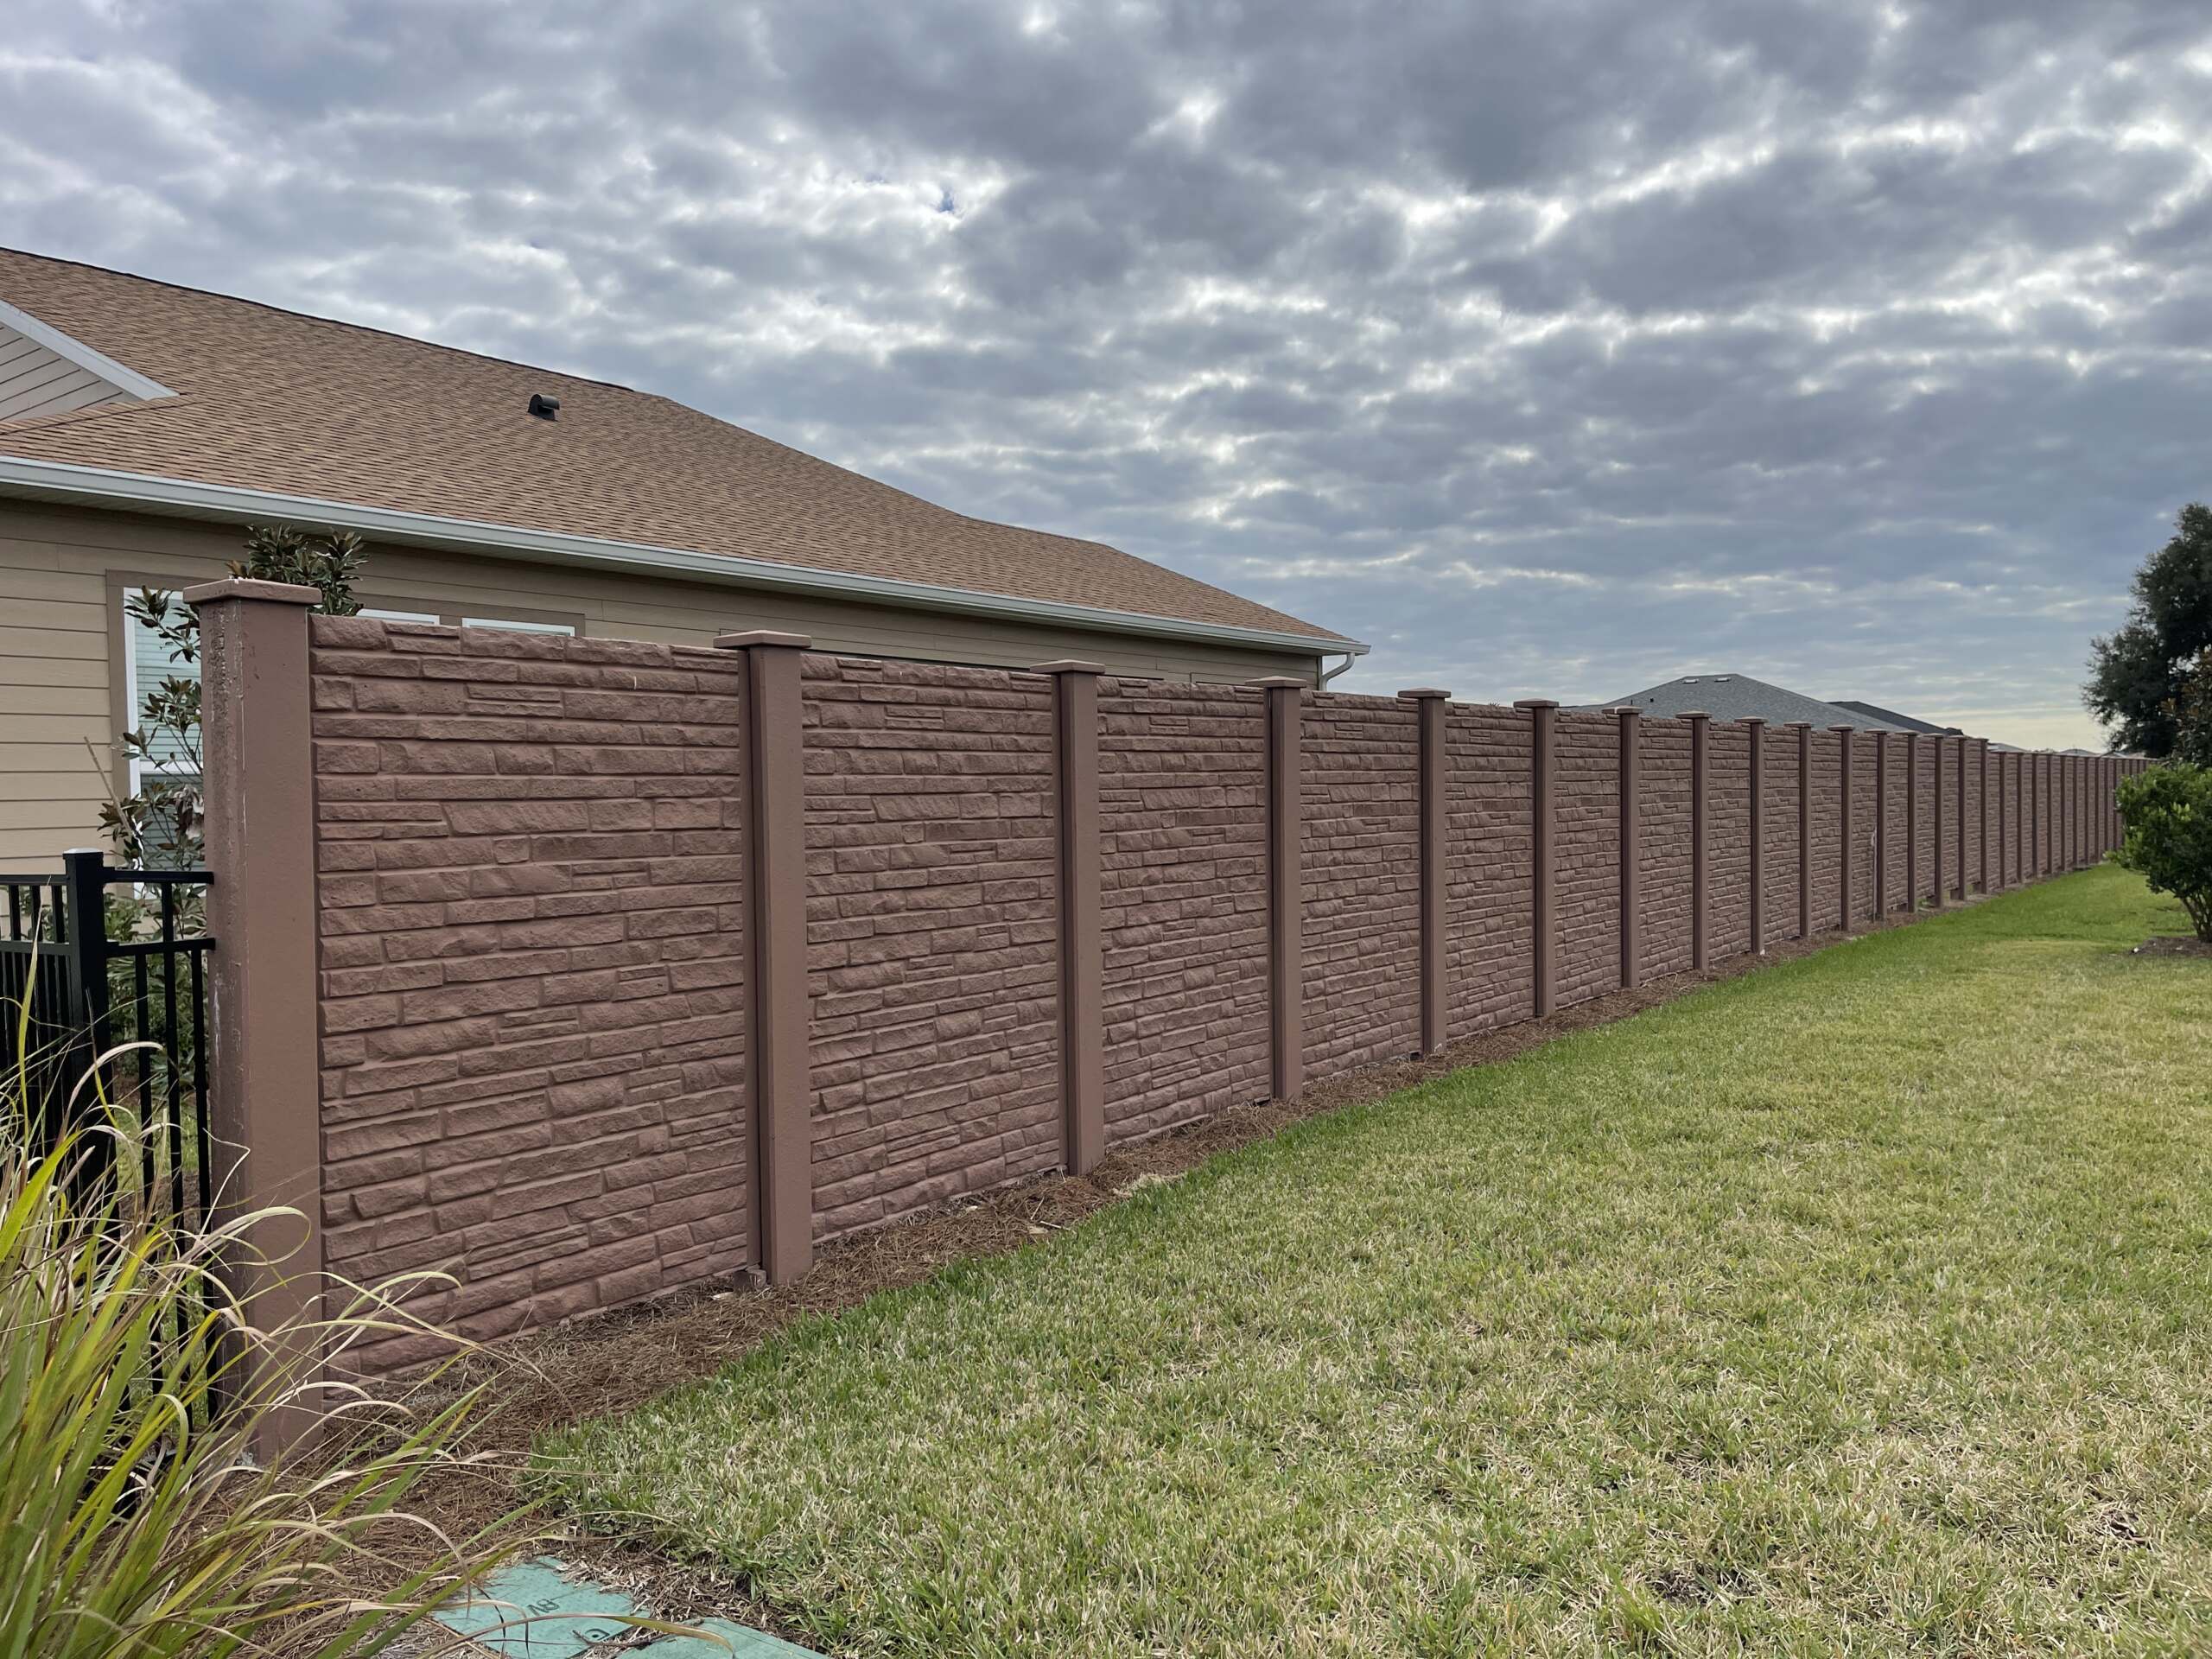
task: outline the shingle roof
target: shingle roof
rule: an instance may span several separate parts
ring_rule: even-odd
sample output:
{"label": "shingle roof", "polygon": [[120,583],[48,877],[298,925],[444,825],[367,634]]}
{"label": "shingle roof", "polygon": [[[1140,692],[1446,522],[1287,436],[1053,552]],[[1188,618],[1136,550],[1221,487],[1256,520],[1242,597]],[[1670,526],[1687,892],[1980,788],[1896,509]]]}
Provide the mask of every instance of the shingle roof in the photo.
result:
{"label": "shingle roof", "polygon": [[[0,425],[0,455],[66,463],[787,565],[1338,642],[1332,632],[1102,543],[968,518],[659,397],[248,302],[29,253],[0,248],[0,300],[173,390],[176,396]],[[557,421],[534,419],[525,407],[533,391],[561,399]]]}
{"label": "shingle roof", "polygon": [[1834,706],[1850,712],[1866,715],[1885,722],[1892,728],[1926,734],[1947,735],[1961,734],[1962,728],[1939,725],[1859,700],[1834,700]]}
{"label": "shingle roof", "polygon": [[1818,700],[1738,673],[1710,673],[1682,677],[1594,707],[1604,709],[1632,705],[1662,716],[1700,710],[1722,721],[1761,717],[1775,726],[1803,720],[1821,729],[1839,725],[1878,731],[1903,729],[1862,713]]}

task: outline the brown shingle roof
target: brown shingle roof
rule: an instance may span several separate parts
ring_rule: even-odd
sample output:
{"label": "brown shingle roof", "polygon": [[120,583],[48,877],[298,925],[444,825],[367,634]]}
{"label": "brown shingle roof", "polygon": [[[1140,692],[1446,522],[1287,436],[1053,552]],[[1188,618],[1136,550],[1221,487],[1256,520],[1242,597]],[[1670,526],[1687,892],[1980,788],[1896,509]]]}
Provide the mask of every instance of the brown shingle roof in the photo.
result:
{"label": "brown shingle roof", "polygon": [[[662,397],[358,327],[25,252],[0,249],[0,299],[175,391],[176,397],[0,427],[0,454],[794,566],[1333,641],[1340,636],[1103,544],[968,518]],[[534,419],[525,410],[532,391],[561,398],[558,421]]]}

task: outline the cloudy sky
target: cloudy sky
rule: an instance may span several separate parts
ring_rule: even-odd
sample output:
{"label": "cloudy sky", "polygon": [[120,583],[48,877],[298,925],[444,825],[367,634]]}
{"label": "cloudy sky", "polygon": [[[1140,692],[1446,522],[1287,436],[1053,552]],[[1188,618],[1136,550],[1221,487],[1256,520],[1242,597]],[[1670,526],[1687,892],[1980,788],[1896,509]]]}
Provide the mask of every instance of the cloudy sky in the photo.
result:
{"label": "cloudy sky", "polygon": [[2017,741],[2088,741],[2076,687],[2089,637],[2120,619],[2128,574],[2212,474],[2212,10],[2201,0],[1484,0],[1480,5],[800,3],[790,5],[48,3],[0,31],[0,240],[656,389],[963,511],[1103,538],[1373,642],[1346,687],[1599,700],[1688,671],[1736,669],[1825,696],[1863,696]]}

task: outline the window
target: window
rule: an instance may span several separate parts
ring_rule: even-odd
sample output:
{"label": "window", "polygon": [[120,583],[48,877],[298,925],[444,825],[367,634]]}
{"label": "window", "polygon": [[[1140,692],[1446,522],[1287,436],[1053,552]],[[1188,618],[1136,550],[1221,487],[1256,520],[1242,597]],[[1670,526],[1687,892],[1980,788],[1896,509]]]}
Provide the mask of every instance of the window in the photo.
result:
{"label": "window", "polygon": [[570,636],[582,634],[581,617],[518,608],[501,614],[473,614],[439,606],[436,601],[397,600],[388,606],[365,605],[359,613],[363,617],[388,621],[488,628]]}
{"label": "window", "polygon": [[[156,632],[131,615],[128,603],[149,589],[135,587],[125,589],[124,633],[125,719],[128,730],[143,728],[145,696],[164,679],[197,680],[200,665],[181,661],[171,653]],[[148,759],[130,760],[129,792],[137,792],[147,772],[189,779],[195,776],[188,757],[173,737],[164,737]],[[170,589],[172,607],[180,602]]]}

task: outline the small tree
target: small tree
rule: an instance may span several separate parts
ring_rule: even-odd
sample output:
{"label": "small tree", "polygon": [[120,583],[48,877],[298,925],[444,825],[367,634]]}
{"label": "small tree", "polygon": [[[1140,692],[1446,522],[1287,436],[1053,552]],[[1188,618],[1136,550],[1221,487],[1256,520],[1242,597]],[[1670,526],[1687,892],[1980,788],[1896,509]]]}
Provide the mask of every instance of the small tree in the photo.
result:
{"label": "small tree", "polygon": [[2161,759],[2178,754],[2185,683],[2212,645],[2212,508],[2193,503],[2181,509],[2170,542],[2144,563],[2133,582],[2133,600],[2126,621],[2116,632],[2094,640],[2084,702],[2112,734],[2113,747]]}
{"label": "small tree", "polygon": [[2116,862],[2143,875],[2152,890],[2173,894],[2189,914],[2198,938],[2212,944],[2212,767],[2173,763],[2120,780],[2117,798],[2126,828],[2122,847],[2112,855]]}
{"label": "small tree", "polygon": [[[100,811],[103,829],[124,862],[140,868],[188,868],[202,861],[201,687],[197,674],[166,676],[143,694],[136,728],[124,733],[116,746],[126,760],[144,764],[133,792],[109,802]],[[246,557],[229,565],[232,575],[313,587],[323,594],[315,609],[327,614],[351,615],[360,609],[351,588],[364,560],[359,537],[345,530],[312,537],[286,525],[249,529]],[[200,652],[197,613],[168,592],[147,589],[130,600],[129,615],[154,632],[175,662],[197,666]]]}

